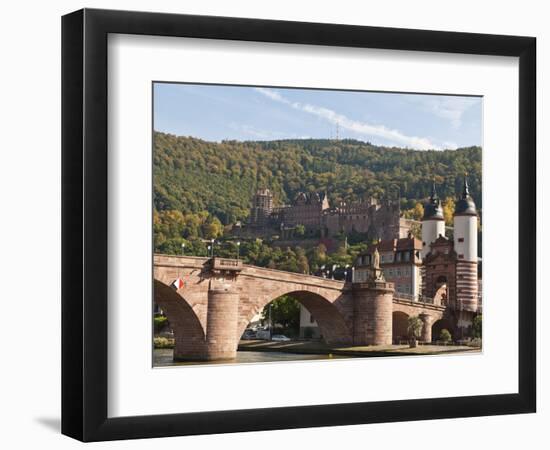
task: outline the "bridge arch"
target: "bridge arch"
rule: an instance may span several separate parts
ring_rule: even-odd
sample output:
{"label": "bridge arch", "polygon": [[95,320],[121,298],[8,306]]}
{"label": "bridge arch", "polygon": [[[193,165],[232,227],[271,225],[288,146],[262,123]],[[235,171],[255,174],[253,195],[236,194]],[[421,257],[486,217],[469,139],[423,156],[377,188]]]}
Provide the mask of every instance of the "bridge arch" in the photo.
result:
{"label": "bridge arch", "polygon": [[175,340],[174,359],[200,359],[204,356],[205,346],[205,331],[199,319],[191,306],[175,289],[154,278],[154,301],[163,311],[167,318],[173,331]]}
{"label": "bridge arch", "polygon": [[254,316],[260,313],[267,305],[281,296],[286,295],[293,298],[303,306],[314,316],[324,340],[329,344],[350,344],[352,341],[352,334],[341,312],[335,304],[321,294],[306,290],[299,289],[295,290],[283,291],[267,295],[255,302],[254,307],[247,312],[241,319],[238,329],[238,340]]}
{"label": "bridge arch", "polygon": [[433,323],[432,328],[432,340],[435,341],[439,340],[441,332],[443,329],[447,329],[451,334],[454,339],[454,328],[450,320],[446,318],[441,318]]}
{"label": "bridge arch", "polygon": [[448,279],[445,275],[441,275],[436,279],[435,285],[434,304],[444,306],[446,306],[448,301]]}

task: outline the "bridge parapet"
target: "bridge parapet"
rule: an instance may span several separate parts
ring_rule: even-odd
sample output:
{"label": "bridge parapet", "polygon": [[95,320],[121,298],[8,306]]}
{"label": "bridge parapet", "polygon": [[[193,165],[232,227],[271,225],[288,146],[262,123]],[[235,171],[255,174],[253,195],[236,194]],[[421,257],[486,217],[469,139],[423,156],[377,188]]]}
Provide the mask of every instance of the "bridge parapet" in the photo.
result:
{"label": "bridge parapet", "polygon": [[303,274],[255,266],[244,264],[243,269],[242,276],[260,279],[297,284],[341,291],[345,290],[349,283],[345,283],[344,281],[328,279],[312,275]]}
{"label": "bridge parapet", "polygon": [[209,258],[203,257],[198,257],[182,255],[172,255],[154,254],[154,265],[164,267],[181,267],[198,268],[203,267],[205,263],[209,260]]}
{"label": "bridge parapet", "polygon": [[213,257],[212,268],[215,271],[222,271],[239,272],[243,269],[243,265],[242,260],[232,259],[227,258]]}
{"label": "bridge parapet", "polygon": [[437,311],[444,311],[448,308],[443,305],[437,305],[432,302],[427,302],[414,300],[403,298],[394,295],[393,303],[413,307],[423,309],[427,309]]}

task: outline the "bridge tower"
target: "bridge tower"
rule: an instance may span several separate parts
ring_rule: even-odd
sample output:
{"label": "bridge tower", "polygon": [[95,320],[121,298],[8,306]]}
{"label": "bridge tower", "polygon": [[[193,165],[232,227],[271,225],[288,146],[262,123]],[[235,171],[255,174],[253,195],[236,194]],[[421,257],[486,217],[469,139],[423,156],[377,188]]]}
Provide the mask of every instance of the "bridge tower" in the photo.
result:
{"label": "bridge tower", "polygon": [[430,244],[434,242],[440,235],[445,237],[445,225],[442,207],[441,206],[441,202],[437,194],[434,181],[432,185],[432,190],[430,198],[424,208],[424,215],[422,219],[422,247],[421,254],[422,260],[430,251]]}
{"label": "bridge tower", "polygon": [[478,257],[477,232],[478,218],[475,203],[470,195],[468,183],[466,177],[464,177],[463,188],[461,196],[456,205],[454,215],[454,249],[457,255],[456,270],[457,285],[456,298],[458,307],[464,317],[459,317],[458,326],[464,329],[471,324],[472,314],[477,312],[478,308]]}

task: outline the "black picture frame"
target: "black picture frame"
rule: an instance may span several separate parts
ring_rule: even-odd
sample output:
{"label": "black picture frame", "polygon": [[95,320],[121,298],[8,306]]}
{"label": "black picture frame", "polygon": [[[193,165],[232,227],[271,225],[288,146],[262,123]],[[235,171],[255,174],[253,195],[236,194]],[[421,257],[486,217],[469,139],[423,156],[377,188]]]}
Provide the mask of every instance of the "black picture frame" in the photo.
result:
{"label": "black picture frame", "polygon": [[[92,441],[342,425],[536,412],[536,78],[536,38],[528,37],[447,32],[234,18],[84,9],[62,17],[62,433],[83,441]],[[110,33],[284,43],[488,55],[514,56],[519,58],[519,252],[519,289],[517,293],[519,309],[519,393],[457,397],[257,409],[111,418],[107,418],[107,192],[107,38]]]}

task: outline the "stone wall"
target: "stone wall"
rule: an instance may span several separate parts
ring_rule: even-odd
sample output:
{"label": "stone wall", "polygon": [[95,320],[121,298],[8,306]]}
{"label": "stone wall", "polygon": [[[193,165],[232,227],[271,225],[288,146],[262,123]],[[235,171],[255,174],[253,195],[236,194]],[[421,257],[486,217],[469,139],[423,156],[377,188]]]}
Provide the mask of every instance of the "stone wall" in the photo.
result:
{"label": "stone wall", "polygon": [[[296,299],[313,315],[326,342],[333,345],[388,345],[392,343],[392,324],[394,311],[399,311],[408,315],[423,315],[424,319],[433,323],[443,317],[445,308],[441,306],[399,300],[393,297],[394,287],[392,283],[383,282],[351,283],[253,266],[243,265],[241,261],[213,260],[206,258],[154,255],[154,300],[165,312],[174,332],[176,343],[174,355],[175,359],[219,359],[234,358],[239,339],[250,321],[269,303],[284,294],[289,294]],[[184,286],[177,291],[170,286],[177,277],[184,281]],[[430,330],[426,329],[422,338],[429,339]]]}
{"label": "stone wall", "polygon": [[354,313],[354,322],[353,341],[354,345],[392,345],[392,340],[393,286],[394,285],[390,283],[375,281],[377,282],[359,283],[354,284],[353,289]]}

